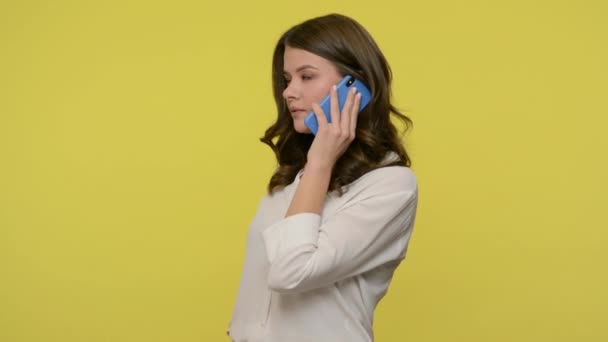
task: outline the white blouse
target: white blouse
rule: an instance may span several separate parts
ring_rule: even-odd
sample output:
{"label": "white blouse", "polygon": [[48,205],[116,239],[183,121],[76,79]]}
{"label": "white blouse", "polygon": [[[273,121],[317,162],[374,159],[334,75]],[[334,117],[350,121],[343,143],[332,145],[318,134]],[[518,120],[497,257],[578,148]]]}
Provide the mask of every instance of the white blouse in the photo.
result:
{"label": "white blouse", "polygon": [[[299,182],[302,170],[293,182],[282,190],[263,198],[248,231],[244,265],[236,301],[228,332],[229,337],[236,342],[373,342],[373,315],[376,305],[386,293],[396,267],[404,259],[414,224],[417,204],[417,179],[409,168],[401,166],[390,166],[371,171],[350,184],[348,189],[340,198],[334,191],[328,194],[321,214],[303,213],[284,218]],[[386,160],[398,158],[395,153],[391,153]]]}

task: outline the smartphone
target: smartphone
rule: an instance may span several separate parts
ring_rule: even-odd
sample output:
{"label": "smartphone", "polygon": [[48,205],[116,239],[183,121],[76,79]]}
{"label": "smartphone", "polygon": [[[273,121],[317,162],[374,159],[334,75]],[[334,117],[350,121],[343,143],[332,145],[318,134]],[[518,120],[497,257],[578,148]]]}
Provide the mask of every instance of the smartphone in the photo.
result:
{"label": "smartphone", "polygon": [[[361,81],[350,75],[346,75],[336,87],[340,113],[341,113],[348,94],[352,87],[356,87],[357,92],[361,93],[361,98],[358,112],[361,112],[367,105],[371,99],[371,93],[365,84]],[[309,128],[312,133],[316,135],[318,130],[318,122],[314,112],[312,110],[305,119],[305,125]],[[324,112],[328,122],[332,122],[331,121],[330,93],[321,101],[320,106]]]}

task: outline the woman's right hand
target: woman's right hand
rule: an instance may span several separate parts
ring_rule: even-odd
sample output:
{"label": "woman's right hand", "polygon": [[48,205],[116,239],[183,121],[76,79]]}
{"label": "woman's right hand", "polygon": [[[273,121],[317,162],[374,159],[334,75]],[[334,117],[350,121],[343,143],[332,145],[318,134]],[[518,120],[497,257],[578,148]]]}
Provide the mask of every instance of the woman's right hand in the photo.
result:
{"label": "woman's right hand", "polygon": [[342,112],[340,114],[336,86],[334,85],[330,90],[331,123],[328,124],[324,111],[318,104],[314,103],[312,106],[318,122],[318,131],[308,152],[307,159],[307,166],[318,168],[328,168],[331,170],[337,161],[348,148],[355,138],[358,110],[362,96],[356,92],[355,86],[350,90],[345,101]]}

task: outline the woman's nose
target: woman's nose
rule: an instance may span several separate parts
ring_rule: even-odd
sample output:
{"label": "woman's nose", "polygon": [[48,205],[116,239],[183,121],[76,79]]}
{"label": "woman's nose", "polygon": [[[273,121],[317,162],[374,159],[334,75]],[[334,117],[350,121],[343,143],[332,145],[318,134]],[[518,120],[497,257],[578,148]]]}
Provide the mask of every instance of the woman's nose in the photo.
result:
{"label": "woman's nose", "polygon": [[284,90],[283,92],[283,96],[285,100],[289,100],[287,99],[293,98],[297,99],[298,97],[298,89],[296,85],[295,85],[293,81],[291,81]]}

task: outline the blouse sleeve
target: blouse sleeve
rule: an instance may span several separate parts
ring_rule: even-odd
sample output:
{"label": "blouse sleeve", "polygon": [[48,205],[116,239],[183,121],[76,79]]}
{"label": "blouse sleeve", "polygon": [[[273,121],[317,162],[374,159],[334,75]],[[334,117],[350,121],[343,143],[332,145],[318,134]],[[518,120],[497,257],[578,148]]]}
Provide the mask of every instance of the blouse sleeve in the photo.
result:
{"label": "blouse sleeve", "polygon": [[404,258],[415,218],[417,202],[417,188],[405,190],[388,186],[362,194],[362,198],[339,210],[323,223],[320,215],[312,213],[301,213],[287,217],[266,228],[262,233],[270,266],[268,282],[270,288],[279,292],[300,292],[326,286],[341,280],[373,269],[384,264]]}

